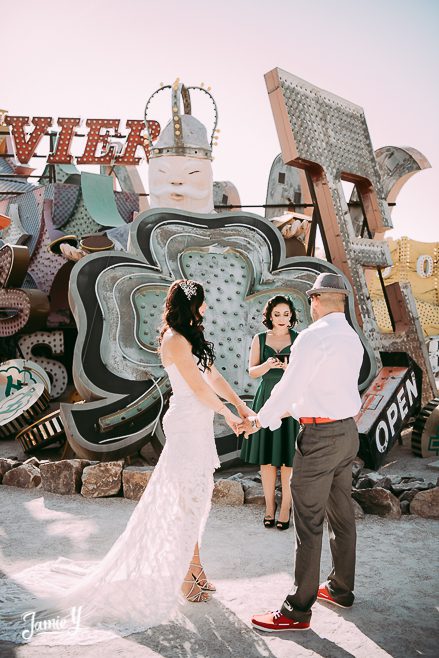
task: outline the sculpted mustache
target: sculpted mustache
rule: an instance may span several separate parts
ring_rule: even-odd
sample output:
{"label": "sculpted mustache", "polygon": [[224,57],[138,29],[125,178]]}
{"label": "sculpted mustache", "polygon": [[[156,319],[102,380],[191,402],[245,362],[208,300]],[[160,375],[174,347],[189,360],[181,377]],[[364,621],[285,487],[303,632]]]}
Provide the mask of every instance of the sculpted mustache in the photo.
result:
{"label": "sculpted mustache", "polygon": [[202,199],[208,196],[208,192],[199,190],[188,185],[175,186],[169,185],[162,186],[154,186],[154,191],[149,193],[153,196],[159,197],[164,195],[179,194],[193,198],[198,199]]}

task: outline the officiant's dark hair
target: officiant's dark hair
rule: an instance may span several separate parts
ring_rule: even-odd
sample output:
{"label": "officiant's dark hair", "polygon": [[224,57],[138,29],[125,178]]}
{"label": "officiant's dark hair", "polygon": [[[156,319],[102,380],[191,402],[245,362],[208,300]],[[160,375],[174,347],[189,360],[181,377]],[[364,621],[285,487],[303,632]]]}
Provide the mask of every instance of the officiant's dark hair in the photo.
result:
{"label": "officiant's dark hair", "polygon": [[160,347],[163,336],[167,329],[171,328],[185,337],[192,344],[192,352],[198,359],[197,364],[201,364],[203,371],[209,370],[215,359],[214,344],[205,339],[204,335],[203,318],[199,310],[205,299],[204,288],[200,283],[190,280],[181,279],[173,282],[170,287],[164,303],[164,307],[158,342]]}
{"label": "officiant's dark hair", "polygon": [[276,295],[268,300],[263,310],[263,324],[269,329],[273,329],[272,314],[273,310],[277,305],[284,304],[288,306],[291,312],[290,325],[288,326],[293,327],[297,322],[297,317],[295,309],[292,301],[289,296],[280,295]]}

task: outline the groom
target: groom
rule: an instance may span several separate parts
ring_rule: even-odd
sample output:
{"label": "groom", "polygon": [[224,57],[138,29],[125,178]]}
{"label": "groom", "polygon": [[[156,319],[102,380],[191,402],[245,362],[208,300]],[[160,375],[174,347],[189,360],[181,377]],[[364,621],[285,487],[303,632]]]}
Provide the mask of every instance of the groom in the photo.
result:
{"label": "groom", "polygon": [[[348,323],[344,313],[345,300],[349,293],[340,274],[325,273],[318,276],[312,288],[307,291],[314,323],[300,334],[293,345],[289,363],[281,380],[273,390],[269,399],[256,416],[250,417],[240,426],[247,436],[261,427],[280,428],[282,416],[291,415],[300,420],[301,428],[297,437],[292,480],[296,539],[294,588],[284,601],[280,610],[253,616],[252,625],[262,631],[306,630],[310,627],[311,607],[317,599],[345,608],[351,607],[354,600],[354,586],[356,535],[354,514],[351,500],[352,464],[360,445],[354,417],[359,411],[361,403],[357,385],[363,357],[363,348],[358,336]],[[325,513],[327,518],[333,567],[326,583],[319,585],[321,546]]]}

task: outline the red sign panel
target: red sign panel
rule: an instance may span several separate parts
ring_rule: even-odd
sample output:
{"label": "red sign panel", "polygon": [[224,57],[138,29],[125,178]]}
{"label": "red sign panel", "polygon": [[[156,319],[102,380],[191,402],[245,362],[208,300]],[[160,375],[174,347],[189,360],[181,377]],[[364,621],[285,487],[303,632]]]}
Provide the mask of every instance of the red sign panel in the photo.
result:
{"label": "red sign panel", "polygon": [[[136,157],[137,147],[143,149],[144,154],[149,160],[149,146],[145,132],[145,122],[141,120],[126,120],[126,128],[129,132],[122,153],[118,153],[119,144],[111,143],[111,138],[124,138],[119,132],[120,119],[86,119],[86,125],[89,129],[83,154],[75,160],[79,164],[120,165],[137,165],[141,160],[140,156]],[[32,122],[34,127],[30,134],[26,135],[25,127],[30,125],[29,116],[12,116],[6,115],[4,119],[5,125],[9,125],[17,159],[23,164],[27,164],[35,153],[39,143],[48,130],[53,124],[52,117],[33,117]],[[48,164],[70,164],[74,161],[74,157],[71,153],[72,142],[76,133],[76,128],[80,126],[81,122],[80,118],[59,118],[57,122],[60,130],[56,137],[56,144],[53,152],[48,155]],[[152,140],[156,140],[160,133],[160,126],[157,121],[151,120],[148,125]]]}

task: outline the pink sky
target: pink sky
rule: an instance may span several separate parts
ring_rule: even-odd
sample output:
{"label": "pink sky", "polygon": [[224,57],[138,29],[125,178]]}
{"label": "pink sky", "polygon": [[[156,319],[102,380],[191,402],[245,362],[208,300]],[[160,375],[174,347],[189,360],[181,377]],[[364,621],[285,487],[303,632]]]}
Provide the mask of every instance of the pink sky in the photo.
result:
{"label": "pink sky", "polygon": [[[280,150],[264,80],[264,73],[277,66],[364,107],[374,148],[386,145],[414,146],[428,158],[433,168],[417,174],[404,186],[393,214],[394,230],[387,235],[405,235],[421,241],[439,241],[439,226],[435,202],[439,188],[438,87],[437,83],[439,4],[436,0],[371,0],[362,3],[351,0],[314,0],[310,2],[291,0],[222,0],[216,4],[199,0],[156,2],[145,0],[79,0],[75,4],[64,0],[22,0],[4,5],[1,12],[3,49],[0,106],[13,114],[36,116],[78,116],[85,118],[142,118],[146,100],[161,82],[172,83],[177,76],[188,85],[210,84],[219,109],[221,135],[213,163],[215,180],[231,180],[239,190],[243,204],[264,204],[270,164]],[[147,164],[139,165],[146,181]],[[168,116],[156,116],[158,120],[164,123]]]}

